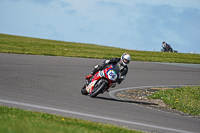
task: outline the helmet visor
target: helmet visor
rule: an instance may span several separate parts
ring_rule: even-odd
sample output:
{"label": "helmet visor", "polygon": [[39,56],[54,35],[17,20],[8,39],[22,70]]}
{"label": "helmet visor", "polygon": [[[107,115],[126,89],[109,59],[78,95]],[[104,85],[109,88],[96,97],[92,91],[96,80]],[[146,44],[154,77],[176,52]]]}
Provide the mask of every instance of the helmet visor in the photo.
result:
{"label": "helmet visor", "polygon": [[124,59],[123,61],[125,64],[129,64],[130,60]]}

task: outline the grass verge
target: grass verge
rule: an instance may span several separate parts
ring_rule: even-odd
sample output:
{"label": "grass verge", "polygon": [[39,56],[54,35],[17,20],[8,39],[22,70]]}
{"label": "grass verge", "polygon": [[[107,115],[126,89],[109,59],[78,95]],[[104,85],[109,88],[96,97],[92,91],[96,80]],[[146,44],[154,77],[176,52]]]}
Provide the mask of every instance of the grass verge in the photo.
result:
{"label": "grass verge", "polygon": [[130,130],[122,127],[118,127],[111,125],[92,122],[87,121],[78,119],[70,118],[43,113],[39,112],[27,111],[15,108],[6,107],[4,106],[0,106],[0,132],[8,133],[34,133],[38,132],[45,133],[53,133],[57,132],[62,133],[66,132],[75,133],[94,133],[92,132],[99,133],[125,133],[123,132],[130,133],[140,133],[142,132]]}
{"label": "grass verge", "polygon": [[200,86],[196,86],[192,87],[183,87],[174,89],[162,90],[158,91],[154,93],[150,96],[147,98],[152,99],[160,99],[164,101],[170,108],[175,109],[179,111],[181,111],[185,113],[188,113],[192,115],[200,116]]}
{"label": "grass verge", "polygon": [[3,53],[27,54],[39,55],[60,56],[75,57],[90,58],[109,59],[115,57],[120,57],[123,53],[128,52],[131,56],[133,61],[142,61],[161,62],[182,63],[200,64],[200,54],[189,54],[177,53],[157,52],[137,51],[110,47],[102,46],[91,44],[76,43],[72,42],[68,42],[49,40],[34,38],[17,36],[2,34],[0,34],[0,52]]}

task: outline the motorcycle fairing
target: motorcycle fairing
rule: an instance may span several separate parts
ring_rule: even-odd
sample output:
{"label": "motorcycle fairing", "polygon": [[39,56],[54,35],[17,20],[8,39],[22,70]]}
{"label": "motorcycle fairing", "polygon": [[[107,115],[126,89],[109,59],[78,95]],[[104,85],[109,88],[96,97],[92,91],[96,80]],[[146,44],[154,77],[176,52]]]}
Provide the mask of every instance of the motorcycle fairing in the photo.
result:
{"label": "motorcycle fairing", "polygon": [[[112,82],[113,83],[117,80],[118,76],[118,74],[115,74],[117,73],[113,70],[113,66],[111,64],[110,67],[105,69],[101,71],[99,71],[95,74],[93,79],[92,80],[89,84],[89,85],[86,86],[86,90],[89,94],[90,93],[93,91],[94,87],[94,86],[99,79],[104,78],[108,78],[110,81],[109,86]],[[110,87],[105,88],[107,89]]]}
{"label": "motorcycle fairing", "polygon": [[105,75],[103,71],[99,71],[99,75],[100,77],[104,77]]}
{"label": "motorcycle fairing", "polygon": [[86,85],[86,91],[89,93],[91,93],[93,89],[95,84],[97,81],[98,80],[96,80],[92,81],[87,87]]}
{"label": "motorcycle fairing", "polygon": [[94,77],[91,82],[90,82],[88,86],[86,86],[86,90],[89,94],[90,93],[93,91],[94,86],[96,83],[101,77],[99,73],[100,73],[100,71],[98,72],[94,75]]}

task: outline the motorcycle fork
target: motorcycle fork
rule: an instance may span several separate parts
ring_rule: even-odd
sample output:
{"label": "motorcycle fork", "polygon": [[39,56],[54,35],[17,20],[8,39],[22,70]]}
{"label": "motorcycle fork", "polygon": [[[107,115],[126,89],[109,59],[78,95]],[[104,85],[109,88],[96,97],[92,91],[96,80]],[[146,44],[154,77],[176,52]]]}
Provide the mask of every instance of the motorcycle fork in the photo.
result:
{"label": "motorcycle fork", "polygon": [[[109,82],[108,81],[104,79],[104,80],[108,85],[101,93],[103,94],[105,91],[109,92],[108,88],[109,89]],[[101,79],[102,81],[103,83],[103,79]]]}

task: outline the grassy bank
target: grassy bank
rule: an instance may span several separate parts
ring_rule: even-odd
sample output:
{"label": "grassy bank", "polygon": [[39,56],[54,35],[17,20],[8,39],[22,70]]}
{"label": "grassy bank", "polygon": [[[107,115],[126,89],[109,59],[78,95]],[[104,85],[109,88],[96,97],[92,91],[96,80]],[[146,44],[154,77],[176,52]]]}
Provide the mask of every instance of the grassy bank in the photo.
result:
{"label": "grassy bank", "polygon": [[73,133],[94,133],[92,132],[99,133],[142,133],[138,131],[129,130],[125,128],[113,126],[114,125],[96,123],[78,119],[70,118],[43,113],[37,112],[27,111],[19,109],[0,106],[0,132],[3,133],[39,133],[37,132],[46,133],[62,133],[66,132]]}
{"label": "grassy bank", "polygon": [[160,99],[164,101],[169,107],[183,112],[188,113],[192,115],[195,115],[200,116],[200,86],[197,86],[193,87],[184,87],[173,89],[165,90],[161,90],[154,93],[150,96],[147,98],[154,99]]}
{"label": "grassy bank", "polygon": [[122,49],[118,48],[102,46],[90,44],[76,43],[72,42],[68,42],[49,40],[41,39],[26,37],[17,36],[2,34],[0,34],[0,52],[5,53],[29,54],[38,55],[62,56],[73,57],[94,58],[105,59],[109,59],[115,57],[120,57],[122,53],[127,52],[132,55],[132,60],[137,61],[141,61],[162,62],[185,63],[200,64],[200,54],[188,54],[178,53],[156,52],[138,51]]}

